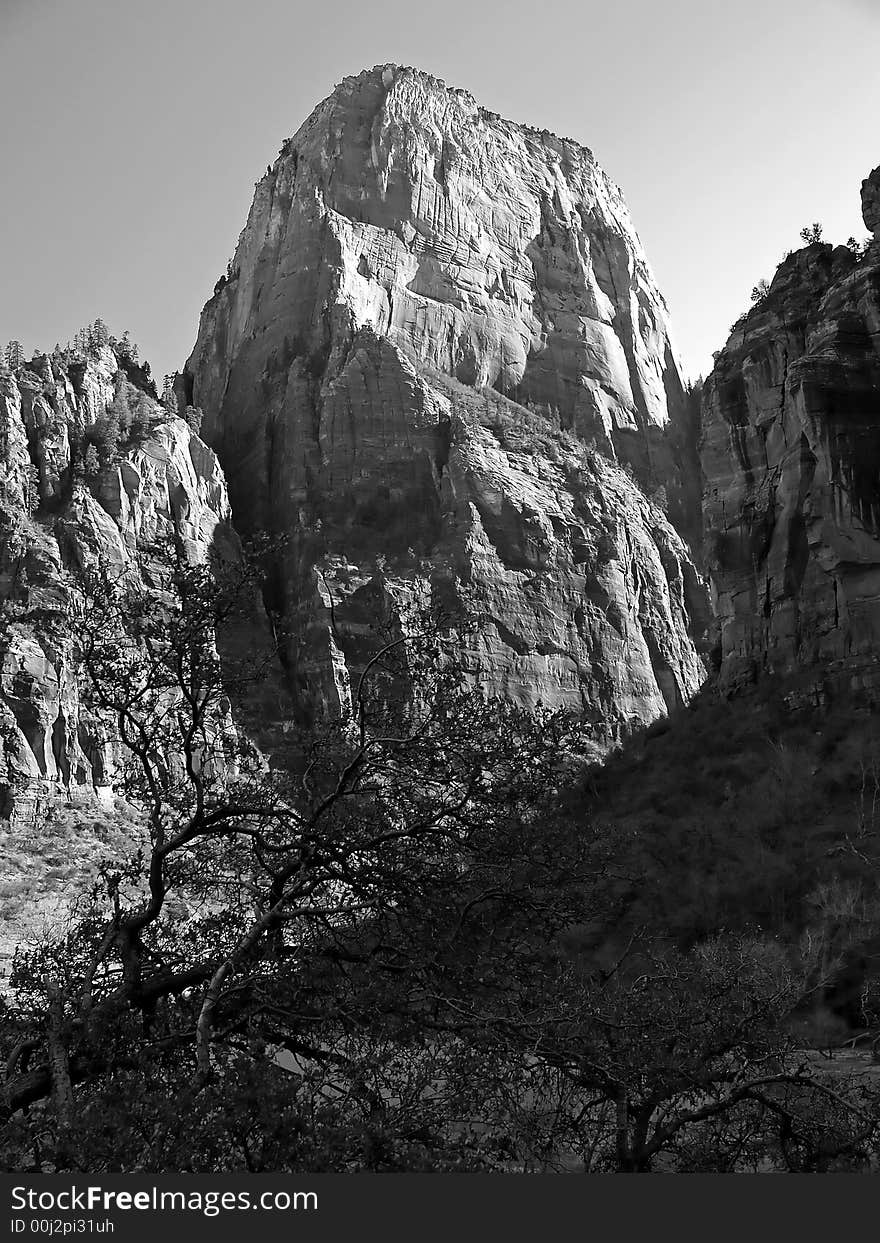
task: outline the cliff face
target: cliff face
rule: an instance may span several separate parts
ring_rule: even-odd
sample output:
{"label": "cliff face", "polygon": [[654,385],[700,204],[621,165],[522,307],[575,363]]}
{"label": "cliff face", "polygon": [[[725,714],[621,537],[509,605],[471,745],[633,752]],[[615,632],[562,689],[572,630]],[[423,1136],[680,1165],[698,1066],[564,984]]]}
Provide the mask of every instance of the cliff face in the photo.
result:
{"label": "cliff face", "polygon": [[303,711],[336,710],[345,699],[358,636],[370,616],[416,599],[465,600],[480,620],[481,638],[462,658],[487,689],[530,703],[585,705],[611,731],[653,717],[694,692],[703,673],[689,630],[702,608],[701,588],[687,552],[659,507],[649,502],[617,463],[627,463],[647,492],[677,517],[686,496],[669,431],[684,409],[682,389],[668,334],[666,311],[619,192],[583,147],[485,113],[469,95],[418,72],[385,66],[346,80],[308,119],[261,181],[229,271],[206,306],[186,373],[187,397],[206,411],[203,432],[224,463],[238,527],[281,530],[292,539],[275,603],[300,637],[289,653]]}
{"label": "cliff face", "polygon": [[86,477],[72,468],[71,447],[104,417],[125,378],[112,351],[105,347],[67,370],[45,357],[14,374],[0,371],[0,817],[37,821],[53,797],[62,791],[109,789],[113,759],[80,709],[77,674],[64,624],[73,582],[84,570],[151,575],[147,550],[156,543],[175,546],[192,562],[204,560],[210,550],[233,542],[225,483],[216,456],[178,418],[170,418],[144,394],[150,422],[119,454]]}
{"label": "cliff face", "polygon": [[817,242],[787,258],[779,267],[768,294],[735,328],[705,386],[701,456],[705,479],[704,526],[721,645],[722,677],[729,683],[751,678],[761,670],[785,671],[819,664],[850,687],[880,688],[880,325],[880,248],[878,244],[880,169],[863,186],[864,219],[876,238],[864,256]]}

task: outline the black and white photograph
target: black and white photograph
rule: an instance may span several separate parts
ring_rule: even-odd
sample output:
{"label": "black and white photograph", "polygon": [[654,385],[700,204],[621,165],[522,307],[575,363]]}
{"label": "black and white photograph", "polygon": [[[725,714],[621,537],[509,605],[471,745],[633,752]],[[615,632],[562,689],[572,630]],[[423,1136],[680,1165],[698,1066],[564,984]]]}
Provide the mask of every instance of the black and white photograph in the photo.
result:
{"label": "black and white photograph", "polygon": [[604,1175],[880,1174],[880,2],[876,0],[549,0],[544,4],[399,0],[0,0],[0,1157],[13,1233],[127,1233],[123,1216],[182,1240],[206,1224],[283,1239],[321,1217],[318,1187],[379,1186],[390,1203],[407,1182],[322,1182],[329,1175],[529,1175],[417,1185],[485,1188],[486,1205],[610,1185]]}

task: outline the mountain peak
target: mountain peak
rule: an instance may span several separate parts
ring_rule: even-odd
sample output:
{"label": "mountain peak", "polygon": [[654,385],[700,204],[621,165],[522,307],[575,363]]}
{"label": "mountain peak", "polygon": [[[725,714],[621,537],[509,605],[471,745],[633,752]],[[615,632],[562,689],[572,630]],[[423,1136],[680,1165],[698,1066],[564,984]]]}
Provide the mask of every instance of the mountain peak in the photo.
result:
{"label": "mountain peak", "polygon": [[[229,272],[204,309],[196,346],[187,365],[192,401],[206,411],[203,432],[225,463],[237,524],[284,532],[295,551],[278,576],[290,631],[300,636],[288,655],[305,713],[343,710],[376,606],[390,615],[437,591],[486,615],[479,650],[465,656],[471,676],[492,693],[527,703],[585,708],[604,738],[690,698],[704,674],[690,632],[702,608],[699,578],[680,539],[652,498],[678,515],[684,490],[671,429],[683,412],[683,395],[664,304],[620,193],[581,145],[502,119],[478,106],[472,95],[420,70],[385,63],[346,79],[312,113],[259,184]],[[625,462],[645,493],[619,468]]]}
{"label": "mountain peak", "polygon": [[500,114],[482,106],[468,89],[450,85],[443,79],[423,69],[390,63],[376,65],[344,78],[313,112],[304,129],[313,118],[336,106],[358,99],[370,106],[381,108],[391,98],[398,116],[409,115],[414,121],[422,117],[425,102],[431,99],[433,107],[440,105],[441,114],[451,107],[463,118],[469,118],[471,122],[495,124],[533,136],[539,136],[549,144],[570,149],[570,153],[595,163],[592,151],[579,141],[542,128],[504,118]]}

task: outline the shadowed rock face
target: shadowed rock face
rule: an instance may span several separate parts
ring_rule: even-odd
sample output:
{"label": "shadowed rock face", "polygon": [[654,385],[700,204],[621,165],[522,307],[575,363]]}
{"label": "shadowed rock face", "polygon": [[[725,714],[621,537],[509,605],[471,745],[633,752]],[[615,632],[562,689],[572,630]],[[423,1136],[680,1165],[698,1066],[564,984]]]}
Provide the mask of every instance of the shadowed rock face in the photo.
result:
{"label": "shadowed rock face", "polygon": [[706,384],[703,413],[704,524],[721,645],[722,675],[730,682],[752,677],[762,669],[785,670],[821,664],[852,686],[880,687],[877,653],[880,646],[880,249],[877,239],[880,169],[863,186],[864,217],[876,238],[865,256],[857,259],[847,248],[815,243],[787,258],[779,267],[767,297],[736,326]]}
{"label": "shadowed rock face", "polygon": [[88,482],[71,474],[71,442],[103,415],[113,399],[118,371],[113,352],[105,348],[90,356],[81,367],[56,375],[48,358],[15,374],[0,371],[0,816],[35,821],[58,790],[109,788],[114,759],[80,709],[78,679],[65,622],[72,583],[83,571],[152,573],[142,551],[155,544],[172,545],[190,562],[204,561],[211,549],[234,547],[225,482],[215,454],[179,419],[169,418],[152,402],[154,423],[146,434]]}
{"label": "shadowed rock face", "polygon": [[239,530],[268,527],[292,538],[275,605],[293,622],[292,671],[303,711],[336,711],[345,700],[358,637],[371,615],[399,609],[401,600],[465,600],[481,621],[480,640],[462,656],[476,681],[522,702],[586,707],[610,733],[656,716],[693,693],[703,674],[689,631],[703,607],[699,579],[670,523],[615,462],[627,462],[644,488],[678,515],[685,491],[668,431],[683,412],[682,388],[668,334],[666,311],[621,196],[587,151],[573,142],[502,120],[426,74],[385,66],[346,80],[310,117],[260,182],[230,269],[205,308],[185,377],[188,398],[205,409],[203,434],[221,455]]}

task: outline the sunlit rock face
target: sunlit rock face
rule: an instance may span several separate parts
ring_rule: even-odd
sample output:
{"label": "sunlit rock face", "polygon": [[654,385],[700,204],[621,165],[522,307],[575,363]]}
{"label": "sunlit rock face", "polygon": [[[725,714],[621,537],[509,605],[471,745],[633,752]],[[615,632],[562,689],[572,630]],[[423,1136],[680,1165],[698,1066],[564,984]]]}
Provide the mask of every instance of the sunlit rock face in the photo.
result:
{"label": "sunlit rock face", "polygon": [[861,258],[846,248],[816,242],[788,257],[779,267],[768,295],[735,327],[706,385],[703,419],[704,522],[719,631],[722,676],[728,681],[748,680],[761,671],[819,667],[853,687],[880,688],[880,318],[880,248],[878,244],[880,169],[863,186],[864,218],[875,240]]}
{"label": "sunlit rock face", "polygon": [[691,696],[703,676],[691,632],[704,621],[703,592],[686,550],[664,513],[681,514],[685,489],[670,434],[683,410],[682,386],[669,338],[666,311],[618,189],[579,144],[486,113],[470,96],[417,71],[386,65],[346,80],[312,114],[261,181],[230,267],[203,311],[197,341],[185,372],[186,398],[206,411],[202,434],[220,453],[239,529],[270,528],[291,537],[275,603],[293,624],[290,666],[303,712],[335,711],[345,702],[359,638],[371,613],[394,611],[402,598],[465,601],[480,621],[480,639],[460,656],[473,677],[489,691],[529,704],[584,706],[611,735]]}
{"label": "sunlit rock face", "polygon": [[73,583],[84,574],[146,575],[145,583],[152,585],[149,549],[157,545],[174,549],[191,564],[203,561],[218,550],[235,550],[225,483],[216,455],[178,418],[169,418],[156,402],[149,402],[153,422],[141,435],[123,447],[115,460],[87,479],[73,468],[70,446],[107,411],[122,377],[112,351],[103,349],[58,375],[47,357],[12,372],[0,370],[0,817],[37,821],[60,792],[109,790],[113,758],[80,707],[78,675],[66,625]]}

